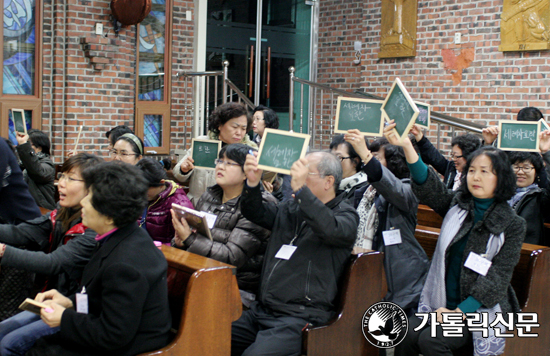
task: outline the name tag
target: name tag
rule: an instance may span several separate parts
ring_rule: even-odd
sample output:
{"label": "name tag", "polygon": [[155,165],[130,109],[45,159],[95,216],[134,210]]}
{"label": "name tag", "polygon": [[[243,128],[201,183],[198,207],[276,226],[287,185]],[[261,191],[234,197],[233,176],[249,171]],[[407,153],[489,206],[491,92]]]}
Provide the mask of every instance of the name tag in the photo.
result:
{"label": "name tag", "polygon": [[469,256],[465,262],[464,266],[468,268],[481,275],[485,276],[487,273],[492,264],[492,262],[488,260],[473,252],[470,252]]}
{"label": "name tag", "polygon": [[77,293],[76,296],[76,307],[77,313],[86,314],[88,314],[88,295],[83,293]]}
{"label": "name tag", "polygon": [[275,256],[275,258],[287,260],[289,260],[292,255],[295,251],[297,247],[298,246],[287,245],[283,245],[280,249]]}
{"label": "name tag", "polygon": [[399,244],[403,243],[402,242],[402,240],[399,229],[396,229],[392,230],[382,231],[384,242],[384,244],[387,246]]}

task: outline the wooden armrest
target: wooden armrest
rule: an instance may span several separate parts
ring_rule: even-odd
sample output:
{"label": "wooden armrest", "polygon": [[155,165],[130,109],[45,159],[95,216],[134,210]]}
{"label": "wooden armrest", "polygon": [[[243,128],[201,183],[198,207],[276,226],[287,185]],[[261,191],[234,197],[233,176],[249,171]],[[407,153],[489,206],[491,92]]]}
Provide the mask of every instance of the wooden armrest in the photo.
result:
{"label": "wooden armrest", "polygon": [[344,355],[348,356],[369,354],[378,355],[378,349],[369,343],[362,334],[362,318],[366,310],[373,304],[382,300],[387,291],[387,287],[383,262],[383,254],[379,252],[370,252],[356,255],[352,255],[344,273],[337,302],[337,317],[327,325],[306,328],[303,333],[303,354],[310,355]]}

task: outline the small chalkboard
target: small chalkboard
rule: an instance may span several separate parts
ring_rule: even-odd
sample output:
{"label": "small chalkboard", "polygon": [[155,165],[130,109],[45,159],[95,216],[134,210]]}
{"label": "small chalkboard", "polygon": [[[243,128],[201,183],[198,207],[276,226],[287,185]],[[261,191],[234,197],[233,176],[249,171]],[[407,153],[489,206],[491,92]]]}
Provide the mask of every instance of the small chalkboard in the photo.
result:
{"label": "small chalkboard", "polygon": [[550,127],[544,119],[543,118],[539,120],[540,124],[540,129],[541,133],[543,131],[550,130]]}
{"label": "small chalkboard", "polygon": [[258,168],[285,174],[290,174],[290,169],[293,163],[303,157],[304,157],[310,140],[310,135],[297,133],[293,133],[285,131],[272,129],[265,129],[258,153]]}
{"label": "small chalkboard", "polygon": [[430,118],[431,110],[431,106],[430,104],[414,101],[416,102],[414,102],[419,110],[419,114],[416,119],[415,122],[416,125],[424,128],[429,129],[431,123]]}
{"label": "small chalkboard", "polygon": [[13,122],[14,124],[14,130],[17,132],[27,134],[27,127],[25,118],[25,114],[23,109],[11,109]]}
{"label": "small chalkboard", "polygon": [[380,109],[384,101],[379,100],[361,99],[356,98],[338,97],[335,126],[334,133],[347,133],[348,130],[353,129],[357,129],[363,134],[369,136],[383,136],[383,122]]}
{"label": "small chalkboard", "polygon": [[539,142],[540,122],[533,122],[513,121],[500,121],[499,123],[498,148],[510,151],[526,151],[539,152]]}
{"label": "small chalkboard", "polygon": [[196,168],[213,169],[216,167],[215,160],[218,159],[219,152],[221,149],[221,141],[214,140],[200,139],[193,139],[192,142],[191,152],[191,156],[194,161],[194,165]]}
{"label": "small chalkboard", "polygon": [[419,110],[400,80],[399,78],[396,78],[383,104],[381,109],[385,120],[389,121],[392,120],[396,123],[395,132],[398,136],[400,140],[407,135],[419,114]]}

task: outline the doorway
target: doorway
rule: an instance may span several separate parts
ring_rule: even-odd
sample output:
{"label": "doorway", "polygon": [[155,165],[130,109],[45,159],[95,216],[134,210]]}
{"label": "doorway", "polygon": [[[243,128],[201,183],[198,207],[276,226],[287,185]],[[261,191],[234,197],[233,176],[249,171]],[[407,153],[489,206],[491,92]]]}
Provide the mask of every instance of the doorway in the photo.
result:
{"label": "doorway", "polygon": [[[312,12],[313,1],[295,0],[208,0],[207,11],[207,26],[205,71],[219,71],[223,69],[222,62],[227,59],[230,63],[228,77],[256,105],[265,105],[275,110],[279,117],[280,129],[289,130],[289,98],[290,86],[289,67],[294,66],[296,70],[295,75],[300,78],[310,80]],[[299,120],[295,118],[292,129],[299,131],[300,127]],[[309,93],[304,91],[304,108],[307,108]],[[308,132],[307,119],[303,131]],[[296,93],[295,101],[300,98],[300,93]],[[231,98],[232,102],[238,98]],[[295,113],[294,118],[300,116]]]}

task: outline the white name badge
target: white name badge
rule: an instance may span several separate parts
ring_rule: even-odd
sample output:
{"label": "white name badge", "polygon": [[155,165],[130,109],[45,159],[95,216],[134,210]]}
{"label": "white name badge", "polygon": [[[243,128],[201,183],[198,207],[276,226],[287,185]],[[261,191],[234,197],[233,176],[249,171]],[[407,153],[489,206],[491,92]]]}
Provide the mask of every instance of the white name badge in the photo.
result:
{"label": "white name badge", "polygon": [[402,242],[402,240],[399,229],[396,229],[392,230],[382,231],[384,242],[384,244],[387,246],[399,244],[403,243]]}
{"label": "white name badge", "polygon": [[88,295],[83,293],[76,293],[76,304],[77,313],[86,314],[88,314]]}
{"label": "white name badge", "polygon": [[464,266],[468,268],[481,275],[485,276],[487,273],[492,264],[492,262],[488,260],[473,252],[470,252],[469,256],[465,262]]}
{"label": "white name badge", "polygon": [[298,246],[287,245],[283,245],[280,249],[275,256],[275,258],[287,260],[289,260],[292,255],[295,251],[297,247]]}

